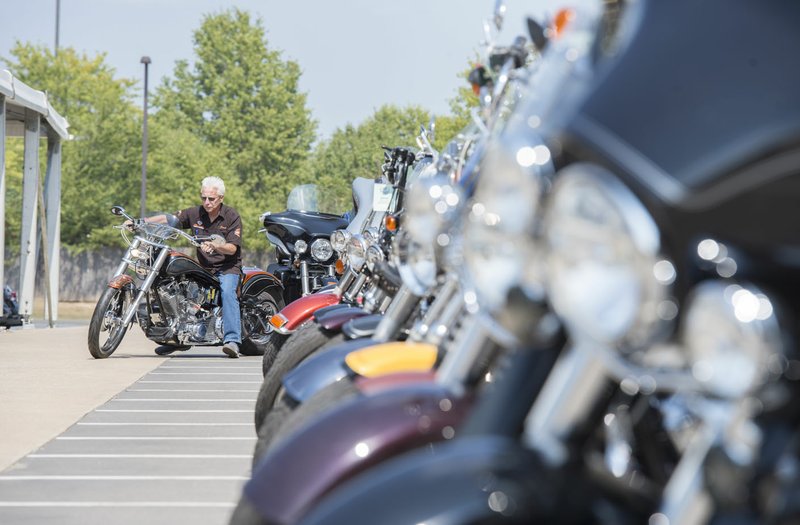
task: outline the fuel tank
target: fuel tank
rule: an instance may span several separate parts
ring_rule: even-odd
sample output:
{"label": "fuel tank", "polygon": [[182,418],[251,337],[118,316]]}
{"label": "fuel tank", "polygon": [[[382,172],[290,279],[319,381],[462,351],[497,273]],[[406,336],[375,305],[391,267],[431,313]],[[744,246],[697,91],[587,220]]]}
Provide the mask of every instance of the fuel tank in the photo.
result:
{"label": "fuel tank", "polygon": [[162,270],[165,275],[174,278],[185,276],[195,279],[210,286],[218,287],[219,283],[218,279],[208,271],[201,267],[199,263],[192,258],[180,252],[172,251],[167,261]]}

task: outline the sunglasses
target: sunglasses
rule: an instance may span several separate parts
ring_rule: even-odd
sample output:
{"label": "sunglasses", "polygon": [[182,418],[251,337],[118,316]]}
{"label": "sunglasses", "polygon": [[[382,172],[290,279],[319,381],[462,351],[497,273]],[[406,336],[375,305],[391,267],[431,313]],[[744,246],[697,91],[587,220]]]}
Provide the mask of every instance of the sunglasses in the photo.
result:
{"label": "sunglasses", "polygon": [[204,201],[208,201],[213,202],[219,199],[219,197],[202,196],[201,194],[201,200]]}

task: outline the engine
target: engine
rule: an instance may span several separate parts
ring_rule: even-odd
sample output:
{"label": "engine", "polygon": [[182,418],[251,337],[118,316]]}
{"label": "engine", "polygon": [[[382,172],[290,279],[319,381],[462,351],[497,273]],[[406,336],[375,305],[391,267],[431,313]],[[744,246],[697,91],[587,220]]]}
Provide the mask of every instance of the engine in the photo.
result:
{"label": "engine", "polygon": [[164,323],[170,326],[174,338],[182,344],[192,344],[213,343],[221,340],[223,336],[222,323],[222,312],[219,299],[215,289],[203,286],[194,281],[188,280],[174,280],[160,284],[157,291],[163,308],[161,319]]}

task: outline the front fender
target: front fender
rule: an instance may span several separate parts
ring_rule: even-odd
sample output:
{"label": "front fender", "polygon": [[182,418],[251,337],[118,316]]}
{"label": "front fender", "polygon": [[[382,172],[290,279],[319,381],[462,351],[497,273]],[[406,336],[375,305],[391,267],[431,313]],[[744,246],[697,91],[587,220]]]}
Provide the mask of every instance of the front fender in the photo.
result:
{"label": "front fender", "polygon": [[302,324],[310,318],[314,312],[324,307],[334,305],[340,302],[339,296],[334,293],[316,293],[298,298],[287,305],[276,315],[281,321],[281,323],[275,323],[271,322],[278,332],[285,335],[293,332]]}
{"label": "front fender", "polygon": [[108,287],[118,289],[120,289],[131,286],[133,283],[133,278],[129,275],[125,274],[121,274],[113,277],[108,283]]}
{"label": "front fender", "polygon": [[346,341],[327,350],[314,354],[283,376],[282,382],[287,396],[301,403],[322,388],[346,376],[348,372],[343,365],[345,357],[352,351],[375,344],[373,340],[366,338]]}
{"label": "front fender", "polygon": [[[452,436],[453,429],[463,421],[471,406],[471,398],[452,398],[442,386],[427,381],[383,392],[373,396],[357,398],[323,414],[309,425],[276,447],[256,468],[251,479],[244,488],[244,494],[269,523],[296,523],[315,501],[345,480],[401,452],[442,441]],[[332,521],[329,523],[363,523],[365,514],[353,521]],[[381,516],[386,509],[371,516]]]}
{"label": "front fender", "polygon": [[373,346],[352,352],[345,357],[345,363],[354,373],[366,377],[371,377],[400,372],[421,372],[430,371],[436,363],[438,356],[438,349],[436,345],[424,343],[392,342]]}
{"label": "front fender", "polygon": [[361,307],[351,306],[348,305],[341,308],[329,309],[324,312],[314,313],[315,322],[327,331],[339,331],[345,323],[353,319],[369,315]]}
{"label": "front fender", "polygon": [[[439,446],[433,455],[423,449],[404,454],[371,469],[319,501],[300,523],[304,525],[319,525],[325,523],[363,523],[366,516],[380,516],[381,525],[405,525],[411,523],[435,523],[439,525],[454,525],[468,523],[565,523],[588,522],[577,517],[592,501],[588,494],[582,491],[580,478],[569,481],[576,498],[586,498],[582,505],[565,506],[558,496],[564,489],[566,476],[546,472],[535,454],[521,447],[518,441],[492,436],[462,438]],[[408,502],[400,506],[396,502]]]}

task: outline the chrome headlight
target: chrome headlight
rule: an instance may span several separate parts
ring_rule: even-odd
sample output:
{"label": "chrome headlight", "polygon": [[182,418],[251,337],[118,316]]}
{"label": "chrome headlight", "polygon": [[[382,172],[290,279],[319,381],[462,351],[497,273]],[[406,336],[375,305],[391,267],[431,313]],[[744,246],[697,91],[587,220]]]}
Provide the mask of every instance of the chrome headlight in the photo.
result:
{"label": "chrome headlight", "polygon": [[346,249],[348,261],[351,268],[355,271],[359,271],[364,265],[366,258],[367,245],[364,239],[359,233],[351,237],[347,244],[347,248]]}
{"label": "chrome headlight", "polygon": [[540,173],[544,166],[549,166],[551,161],[550,152],[546,146],[524,141],[522,135],[514,134],[502,141],[490,144],[482,161],[481,174],[468,213],[464,234],[464,261],[481,302],[492,309],[503,304],[509,289],[516,284],[532,287],[540,287],[535,268],[533,228],[538,211],[542,185]]}
{"label": "chrome headlight", "polygon": [[362,234],[364,239],[368,246],[377,243],[380,237],[379,229],[373,226],[365,229]]}
{"label": "chrome headlight", "polygon": [[617,178],[598,166],[587,164],[574,164],[557,173],[554,188],[547,201],[543,224],[548,292],[554,308],[576,336],[588,337],[598,342],[634,347],[648,343],[677,314],[677,306],[670,298],[671,286],[677,276],[673,264],[660,256],[660,233],[654,221],[640,201]]}
{"label": "chrome headlight", "polygon": [[423,296],[427,294],[432,286],[436,283],[437,269],[433,247],[430,243],[418,243],[403,230],[395,238],[395,242],[392,251],[395,257],[396,266],[403,283],[414,293],[419,296]]}
{"label": "chrome headlight", "polygon": [[352,235],[348,230],[342,230],[336,230],[331,234],[330,239],[331,245],[333,249],[342,254],[346,249],[347,244],[350,239]]}
{"label": "chrome headlight", "polygon": [[733,398],[744,396],[785,371],[787,362],[784,356],[781,334],[772,303],[768,297],[753,287],[748,288],[722,281],[706,281],[693,290],[687,302],[685,322],[683,326],[683,340],[689,355],[692,375],[714,395]]}
{"label": "chrome headlight", "polygon": [[314,259],[319,262],[324,262],[330,259],[333,255],[333,249],[331,244],[328,239],[321,238],[314,241],[311,246],[311,254]]}
{"label": "chrome headlight", "polygon": [[302,240],[297,240],[294,244],[295,252],[298,254],[302,254],[306,252],[308,248],[308,246],[306,242]]}
{"label": "chrome headlight", "polygon": [[374,271],[376,265],[385,259],[383,251],[378,245],[372,245],[368,247],[366,254],[366,262],[367,266],[370,271]]}
{"label": "chrome headlight", "polygon": [[405,204],[406,212],[404,218],[403,227],[417,243],[430,245],[435,244],[441,247],[447,246],[449,239],[447,232],[452,224],[463,201],[463,191],[460,187],[452,185],[449,181],[449,176],[439,175],[434,177],[421,179],[415,182],[410,189]]}

